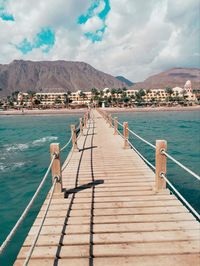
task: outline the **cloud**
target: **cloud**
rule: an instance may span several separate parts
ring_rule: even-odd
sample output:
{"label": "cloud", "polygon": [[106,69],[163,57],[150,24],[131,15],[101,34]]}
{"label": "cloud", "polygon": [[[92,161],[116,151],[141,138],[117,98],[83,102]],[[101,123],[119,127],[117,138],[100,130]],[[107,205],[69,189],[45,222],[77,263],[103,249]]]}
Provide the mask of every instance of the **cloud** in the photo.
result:
{"label": "cloud", "polygon": [[94,43],[95,42],[102,41],[103,36],[105,31],[107,27],[106,22],[106,18],[110,10],[110,5],[108,0],[95,0],[88,9],[86,13],[87,14],[81,15],[78,19],[78,23],[81,24],[81,27],[85,37],[90,40]]}
{"label": "cloud", "polygon": [[56,0],[41,1],[29,0],[18,0],[10,1],[0,0],[0,12],[11,16],[13,19],[4,19],[0,15],[0,47],[1,51],[0,56],[0,63],[7,63],[15,59],[22,58],[32,60],[58,60],[56,59],[84,61],[105,72],[115,75],[123,75],[133,81],[139,81],[144,79],[150,75],[172,67],[199,67],[200,63],[199,16],[199,0],[147,0],[84,0]]}

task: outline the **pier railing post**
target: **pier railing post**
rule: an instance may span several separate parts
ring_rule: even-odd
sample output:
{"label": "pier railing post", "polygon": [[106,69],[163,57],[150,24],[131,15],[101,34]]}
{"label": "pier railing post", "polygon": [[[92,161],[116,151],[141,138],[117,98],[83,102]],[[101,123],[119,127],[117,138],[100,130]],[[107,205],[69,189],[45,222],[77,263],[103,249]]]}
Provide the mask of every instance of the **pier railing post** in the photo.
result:
{"label": "pier railing post", "polygon": [[123,128],[124,142],[124,147],[125,149],[129,148],[128,138],[129,138],[128,123],[129,122],[124,122],[123,124]]}
{"label": "pier railing post", "polygon": [[86,130],[87,126],[87,116],[88,115],[84,114],[84,127]]}
{"label": "pier railing post", "polygon": [[58,193],[61,192],[62,192],[62,187],[63,189],[62,182],[61,166],[60,157],[60,147],[59,143],[51,143],[50,146],[50,151],[51,161],[54,155],[56,156],[54,160],[51,168],[52,174],[52,182],[54,182],[54,178],[57,177],[58,179],[58,180],[55,186],[55,190],[54,191]]}
{"label": "pier railing post", "polygon": [[80,128],[80,134],[83,135],[83,119],[82,118],[78,119],[80,120],[80,126],[79,124]]}
{"label": "pier railing post", "polygon": [[112,125],[112,115],[110,113],[108,119],[109,117],[109,126],[111,129]]}
{"label": "pier railing post", "polygon": [[71,125],[71,129],[72,139],[73,150],[76,151],[78,151],[77,140],[76,132],[76,128],[75,125]]}
{"label": "pier railing post", "polygon": [[155,191],[157,192],[162,189],[166,188],[166,183],[164,179],[162,178],[161,174],[162,174],[166,175],[167,165],[167,159],[165,155],[161,153],[163,152],[161,151],[166,151],[167,149],[167,142],[164,140],[156,140],[156,156],[155,161],[156,167],[155,184]]}
{"label": "pier railing post", "polygon": [[114,120],[114,135],[118,135],[118,117],[115,117]]}

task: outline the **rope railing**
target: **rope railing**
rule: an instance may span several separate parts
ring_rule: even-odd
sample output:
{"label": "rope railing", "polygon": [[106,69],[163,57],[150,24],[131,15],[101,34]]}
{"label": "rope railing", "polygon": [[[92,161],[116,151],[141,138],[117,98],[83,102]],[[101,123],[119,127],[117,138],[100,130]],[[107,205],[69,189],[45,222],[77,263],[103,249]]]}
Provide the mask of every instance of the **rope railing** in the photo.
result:
{"label": "rope railing", "polygon": [[68,147],[68,146],[72,140],[72,135],[69,140],[60,150],[60,152],[61,152]]}
{"label": "rope railing", "polygon": [[[155,171],[157,181],[156,182],[156,186],[160,186],[160,188],[157,187],[156,190],[162,188],[164,182],[160,179],[166,180],[165,181],[176,195],[178,196],[195,217],[199,220],[200,220],[200,216],[197,212],[182,195],[178,191],[168,179],[165,175],[167,174],[159,170],[162,169],[162,168],[166,170],[166,158],[170,159],[172,161],[177,165],[183,169],[188,173],[197,179],[200,180],[200,176],[199,176],[187,167],[185,166],[173,157],[167,153],[165,149],[161,148],[160,147],[159,145],[166,145],[166,141],[158,141],[158,147],[157,146],[157,140],[156,142],[156,146],[151,143],[143,138],[141,137],[133,131],[128,128],[128,123],[126,122],[123,124],[119,122],[117,117],[113,118],[110,114],[109,116],[105,111],[100,111],[100,113],[104,118],[114,129],[114,134],[117,132],[124,140],[124,148],[128,148],[127,147],[128,144],[142,159],[145,162]],[[143,142],[152,148],[156,150],[156,156],[158,156],[157,160],[161,162],[157,162],[155,166],[144,157],[135,147],[130,141],[128,137],[128,132],[130,133]],[[118,126],[118,125],[122,127],[123,129],[123,134],[119,131]],[[165,156],[165,160],[161,159],[160,155],[161,156]],[[158,165],[161,163],[163,165]],[[113,124],[113,120],[114,122],[114,127]],[[157,184],[160,183],[159,185]]]}
{"label": "rope railing", "polygon": [[[128,131],[137,138],[141,140],[141,141],[145,143],[154,149],[156,149],[156,146],[154,145],[148,141],[141,137],[133,131],[128,128]],[[118,124],[122,127],[123,127],[123,123],[122,125],[121,123],[117,121]]]}
{"label": "rope railing", "polygon": [[157,168],[147,160],[134,146],[129,140],[128,142],[131,147],[142,159],[142,160],[146,162],[147,164],[148,165],[154,170]]}
{"label": "rope railing", "polygon": [[15,225],[12,229],[9,234],[6,238],[2,244],[0,248],[0,254],[2,253],[8,244],[10,240],[11,240],[18,228],[25,218],[34,202],[38,195],[50,171],[54,161],[56,157],[56,154],[54,154],[52,158],[48,168],[37,189],[27,206],[20,217]]}
{"label": "rope railing", "polygon": [[197,212],[189,203],[178,191],[169,180],[162,172],[160,175],[173,190],[177,196],[181,199],[188,208],[198,220],[200,220],[200,216]]}
{"label": "rope railing", "polygon": [[56,182],[58,181],[58,177],[56,176],[54,179],[54,181],[50,191],[50,193],[48,201],[47,206],[46,208],[40,224],[37,232],[35,236],[29,251],[23,264],[23,266],[27,266],[31,257],[32,254],[35,247],[41,231],[49,209],[53,195],[55,188]]}
{"label": "rope railing", "polygon": [[180,167],[193,176],[197,179],[200,180],[200,176],[199,176],[191,170],[178,161],[173,157],[167,153],[168,152],[162,150],[161,153],[165,155],[165,156],[171,160]]}

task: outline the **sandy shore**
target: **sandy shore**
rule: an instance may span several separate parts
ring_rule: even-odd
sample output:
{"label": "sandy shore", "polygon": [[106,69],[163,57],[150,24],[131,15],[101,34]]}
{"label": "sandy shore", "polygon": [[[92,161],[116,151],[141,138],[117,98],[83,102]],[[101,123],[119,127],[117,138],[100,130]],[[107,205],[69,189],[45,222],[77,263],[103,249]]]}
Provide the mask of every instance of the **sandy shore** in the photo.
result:
{"label": "sandy shore", "polygon": [[[70,115],[75,114],[79,114],[84,113],[87,109],[82,108],[80,109],[57,109],[37,110],[39,109],[28,110],[24,109],[24,111],[18,110],[12,110],[0,111],[0,116],[3,115],[9,116],[10,115],[65,115],[69,114]],[[171,111],[200,111],[200,106],[192,106],[188,107],[152,107],[124,108],[107,108],[101,109],[111,113],[128,112],[142,112]]]}
{"label": "sandy shore", "polygon": [[170,111],[200,111],[200,106],[191,106],[187,107],[147,107],[129,108],[106,108],[102,109],[104,110],[111,113],[128,112],[153,112]]}
{"label": "sandy shore", "polygon": [[70,114],[68,115],[83,113],[87,110],[83,108],[81,109],[54,109],[38,110],[39,109],[28,110],[24,109],[22,113],[22,110],[12,110],[0,111],[0,116],[3,115],[9,116],[10,115],[65,115]]}

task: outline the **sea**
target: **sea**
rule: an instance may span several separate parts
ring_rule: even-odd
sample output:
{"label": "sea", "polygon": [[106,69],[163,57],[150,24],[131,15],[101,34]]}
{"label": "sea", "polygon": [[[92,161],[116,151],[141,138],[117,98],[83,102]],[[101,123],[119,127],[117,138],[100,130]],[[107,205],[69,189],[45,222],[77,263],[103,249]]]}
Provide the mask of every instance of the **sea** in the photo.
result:
{"label": "sea", "polygon": [[[50,161],[49,147],[52,142],[60,143],[61,147],[70,139],[70,124],[78,124],[80,114],[74,114],[72,115],[40,116],[0,116],[0,223],[0,244],[1,244],[17,221],[33,195],[46,171]],[[163,139],[167,141],[167,149],[169,154],[196,173],[200,174],[200,111],[168,111],[162,112],[136,112],[116,113],[111,116],[117,116],[120,122],[128,122],[130,129],[143,138],[154,144],[156,139]],[[0,257],[0,266],[6,266],[13,265],[22,244],[42,204],[51,185],[51,177],[50,174],[40,194],[23,223],[21,225],[3,253]],[[167,166],[167,176],[172,183],[176,188],[199,213],[200,211],[200,182],[168,159]],[[141,153],[147,159],[153,164],[155,164],[155,150],[150,147],[135,137],[130,134],[130,141]],[[62,163],[71,148],[70,145],[61,156]]]}

